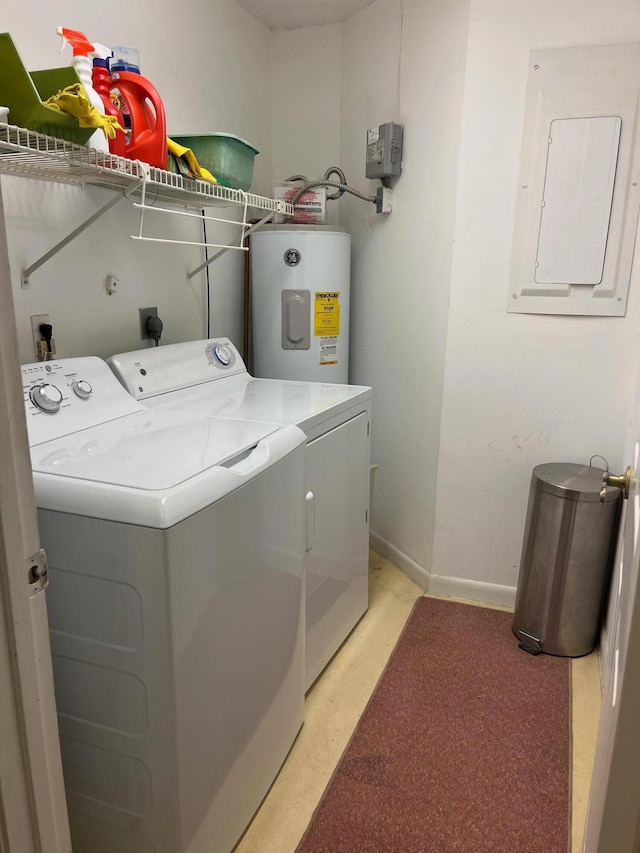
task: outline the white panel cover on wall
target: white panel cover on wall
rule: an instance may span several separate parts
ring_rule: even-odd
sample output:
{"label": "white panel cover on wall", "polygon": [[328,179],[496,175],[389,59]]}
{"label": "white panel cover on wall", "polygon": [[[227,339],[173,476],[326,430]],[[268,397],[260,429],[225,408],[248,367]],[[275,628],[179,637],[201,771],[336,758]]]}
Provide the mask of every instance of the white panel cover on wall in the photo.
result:
{"label": "white panel cover on wall", "polygon": [[561,119],[552,121],[548,145],[548,155],[541,210],[538,248],[535,266],[535,282],[549,284],[600,284],[602,278],[617,162],[621,121],[619,117],[593,117],[589,118]]}
{"label": "white panel cover on wall", "polygon": [[621,316],[625,313],[640,201],[640,182],[637,134],[640,81],[640,44],[619,44],[531,52],[531,56],[507,310],[518,313],[534,313]]}

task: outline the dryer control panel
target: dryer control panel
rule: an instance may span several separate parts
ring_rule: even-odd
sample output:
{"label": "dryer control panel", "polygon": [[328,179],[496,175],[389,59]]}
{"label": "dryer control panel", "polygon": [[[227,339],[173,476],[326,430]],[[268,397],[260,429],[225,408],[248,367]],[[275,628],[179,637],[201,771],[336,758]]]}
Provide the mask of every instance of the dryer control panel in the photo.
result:
{"label": "dryer control panel", "polygon": [[248,373],[238,350],[227,337],[167,345],[115,355],[106,361],[122,384],[134,398],[140,400],[231,376]]}

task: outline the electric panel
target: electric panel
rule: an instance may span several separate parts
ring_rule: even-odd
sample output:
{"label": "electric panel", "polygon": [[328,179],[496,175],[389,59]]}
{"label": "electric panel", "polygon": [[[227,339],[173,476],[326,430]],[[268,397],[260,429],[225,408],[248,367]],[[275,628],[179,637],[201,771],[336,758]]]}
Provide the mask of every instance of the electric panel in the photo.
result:
{"label": "electric panel", "polygon": [[402,169],[403,126],[389,122],[367,130],[366,177],[370,179],[377,179],[400,176]]}

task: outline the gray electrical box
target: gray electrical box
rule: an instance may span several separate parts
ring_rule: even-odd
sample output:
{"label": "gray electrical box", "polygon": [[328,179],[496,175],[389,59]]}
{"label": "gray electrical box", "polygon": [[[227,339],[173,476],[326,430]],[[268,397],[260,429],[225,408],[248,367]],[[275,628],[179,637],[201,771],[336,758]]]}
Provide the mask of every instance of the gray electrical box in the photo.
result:
{"label": "gray electrical box", "polygon": [[378,127],[367,129],[366,179],[374,179],[400,176],[402,168],[402,155],[403,129],[401,125],[389,122]]}

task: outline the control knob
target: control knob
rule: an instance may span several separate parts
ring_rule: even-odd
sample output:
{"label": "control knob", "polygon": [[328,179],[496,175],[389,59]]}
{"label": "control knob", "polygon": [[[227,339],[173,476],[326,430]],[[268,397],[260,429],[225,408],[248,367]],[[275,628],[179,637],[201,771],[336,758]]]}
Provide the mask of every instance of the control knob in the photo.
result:
{"label": "control knob", "polygon": [[225,367],[229,366],[231,361],[231,353],[228,347],[221,345],[217,345],[214,349],[215,356],[221,365]]}
{"label": "control knob", "polygon": [[63,397],[62,393],[55,385],[47,383],[43,383],[32,388],[30,392],[30,398],[33,404],[41,410],[48,413],[56,413],[60,407]]}
{"label": "control knob", "polygon": [[88,381],[84,380],[74,380],[72,383],[72,388],[75,393],[79,398],[84,399],[88,399],[93,391],[92,387]]}

